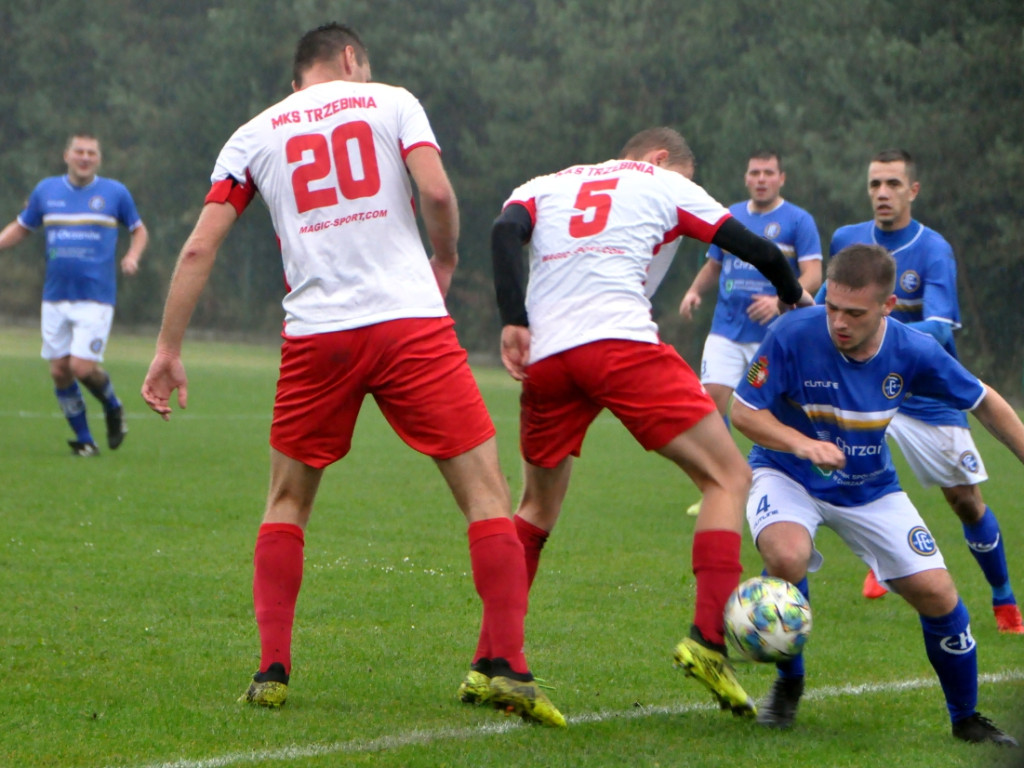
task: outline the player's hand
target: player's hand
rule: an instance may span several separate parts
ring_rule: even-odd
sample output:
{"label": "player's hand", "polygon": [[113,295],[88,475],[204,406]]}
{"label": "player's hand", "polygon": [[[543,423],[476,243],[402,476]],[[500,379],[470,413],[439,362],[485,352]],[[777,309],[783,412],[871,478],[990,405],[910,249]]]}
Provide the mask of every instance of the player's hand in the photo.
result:
{"label": "player's hand", "polygon": [[184,410],[187,406],[187,378],[184,366],[179,355],[166,352],[158,351],[151,363],[140,393],[148,406],[166,421],[170,419],[171,410],[169,400],[172,392],[177,388],[178,392],[178,407]]}
{"label": "player's hand", "polygon": [[780,313],[779,301],[776,296],[763,294],[756,294],[751,297],[751,302],[748,306],[747,311],[748,317],[753,321],[761,325],[766,325],[777,317]]}
{"label": "player's hand", "polygon": [[452,259],[443,260],[438,258],[436,254],[429,261],[442,296],[442,298],[446,298],[451,284],[457,261],[457,256]]}
{"label": "player's hand", "polygon": [[684,295],[679,308],[679,314],[687,320],[692,320],[694,311],[700,307],[701,303],[701,299],[700,295],[693,291],[689,291]]}
{"label": "player's hand", "polygon": [[137,256],[130,254],[126,254],[121,261],[121,269],[123,274],[127,276],[134,276],[138,271],[139,260]]}
{"label": "player's hand", "polygon": [[799,308],[814,306],[816,302],[815,302],[814,298],[808,291],[804,290],[802,295],[795,305],[788,305],[783,303],[781,299],[778,302],[778,309],[780,314]]}
{"label": "player's hand", "polygon": [[507,325],[502,328],[501,341],[501,356],[502,362],[512,378],[521,382],[527,378],[525,369],[529,362],[530,340],[530,331],[526,326]]}
{"label": "player's hand", "polygon": [[794,453],[797,457],[811,461],[817,467],[824,470],[842,469],[846,463],[846,456],[838,446],[831,442],[812,439],[808,438]]}

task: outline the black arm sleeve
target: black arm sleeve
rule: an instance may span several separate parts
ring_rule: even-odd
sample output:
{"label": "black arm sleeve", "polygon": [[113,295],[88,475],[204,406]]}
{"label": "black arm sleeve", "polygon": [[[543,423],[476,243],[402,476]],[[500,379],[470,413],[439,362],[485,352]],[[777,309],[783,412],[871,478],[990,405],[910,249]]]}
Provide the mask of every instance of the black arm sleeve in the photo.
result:
{"label": "black arm sleeve", "polygon": [[775,287],[779,297],[785,304],[794,304],[802,297],[803,289],[786,258],[774,243],[756,235],[734,218],[728,218],[719,228],[712,240],[713,244],[731,253],[756,267]]}
{"label": "black arm sleeve", "polygon": [[529,211],[523,206],[515,203],[509,205],[493,223],[491,234],[492,260],[495,290],[502,325],[529,326],[525,302],[527,275],[522,249],[532,236],[533,224]]}

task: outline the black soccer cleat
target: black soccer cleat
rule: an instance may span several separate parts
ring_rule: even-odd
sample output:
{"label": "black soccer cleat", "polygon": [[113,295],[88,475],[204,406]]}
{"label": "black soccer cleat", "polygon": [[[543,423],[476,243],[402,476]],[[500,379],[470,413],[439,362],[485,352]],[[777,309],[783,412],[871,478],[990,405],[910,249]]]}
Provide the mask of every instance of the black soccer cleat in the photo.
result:
{"label": "black soccer cleat", "polygon": [[1019,742],[1014,738],[997,727],[987,718],[977,712],[968,717],[952,723],[952,735],[956,738],[971,743],[991,742],[997,744],[1010,747],[1019,747]]}
{"label": "black soccer cleat", "polygon": [[758,704],[757,722],[761,725],[772,728],[785,729],[792,727],[795,721],[799,701],[804,691],[804,677],[791,678],[777,677],[770,691],[765,700]]}
{"label": "black soccer cleat", "polygon": [[123,415],[123,406],[120,406],[115,409],[107,410],[105,414],[107,430],[107,440],[108,446],[111,450],[115,450],[121,445],[128,430],[124,422]]}
{"label": "black soccer cleat", "polygon": [[98,448],[94,443],[90,443],[68,440],[68,444],[71,449],[73,454],[80,457],[88,457],[99,456],[99,452]]}

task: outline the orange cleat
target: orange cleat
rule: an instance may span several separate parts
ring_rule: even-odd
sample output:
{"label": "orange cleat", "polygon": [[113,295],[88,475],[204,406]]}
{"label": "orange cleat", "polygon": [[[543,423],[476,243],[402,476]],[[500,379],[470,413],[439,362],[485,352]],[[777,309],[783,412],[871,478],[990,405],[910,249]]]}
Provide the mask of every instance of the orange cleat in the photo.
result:
{"label": "orange cleat", "polygon": [[863,582],[862,592],[863,596],[868,599],[877,599],[885,596],[888,592],[887,588],[878,581],[873,570],[870,568]]}
{"label": "orange cleat", "polygon": [[1004,605],[993,605],[993,611],[996,618],[999,633],[1012,634],[1024,634],[1024,622],[1020,610],[1016,604],[1006,604]]}

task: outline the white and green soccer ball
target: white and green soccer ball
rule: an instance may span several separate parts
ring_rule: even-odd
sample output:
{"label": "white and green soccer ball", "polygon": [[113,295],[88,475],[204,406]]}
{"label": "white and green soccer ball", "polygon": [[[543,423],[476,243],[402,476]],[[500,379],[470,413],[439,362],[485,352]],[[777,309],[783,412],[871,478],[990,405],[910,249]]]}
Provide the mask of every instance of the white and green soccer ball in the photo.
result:
{"label": "white and green soccer ball", "polygon": [[812,618],[809,603],[796,586],[779,578],[759,576],[745,581],[732,593],[725,607],[725,634],[730,644],[745,657],[756,662],[775,662],[790,659],[801,653],[812,627]]}

